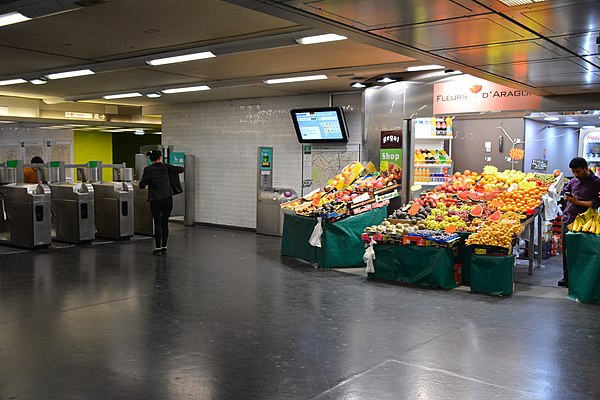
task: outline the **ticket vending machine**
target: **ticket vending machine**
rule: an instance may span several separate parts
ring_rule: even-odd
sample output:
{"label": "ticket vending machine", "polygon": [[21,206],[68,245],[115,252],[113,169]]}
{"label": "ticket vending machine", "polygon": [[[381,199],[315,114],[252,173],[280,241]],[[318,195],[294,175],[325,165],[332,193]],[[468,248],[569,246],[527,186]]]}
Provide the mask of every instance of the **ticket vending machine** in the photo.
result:
{"label": "ticket vending machine", "polygon": [[292,189],[286,188],[273,188],[272,182],[273,176],[273,147],[258,147],[258,165],[256,223],[256,233],[275,236],[282,236],[284,215],[280,205],[298,197],[296,192]]}

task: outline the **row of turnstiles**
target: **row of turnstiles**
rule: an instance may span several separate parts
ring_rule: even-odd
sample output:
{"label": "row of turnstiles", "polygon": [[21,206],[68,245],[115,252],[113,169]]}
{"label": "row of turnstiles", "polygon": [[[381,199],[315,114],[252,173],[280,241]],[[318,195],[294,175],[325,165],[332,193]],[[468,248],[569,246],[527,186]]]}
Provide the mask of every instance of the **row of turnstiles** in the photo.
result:
{"label": "row of turnstiles", "polygon": [[[148,198],[147,188],[141,190],[134,178],[134,170],[123,164],[103,164],[98,161],[91,161],[86,164],[75,164],[67,165],[62,161],[55,161],[45,164],[26,164],[19,160],[13,160],[0,164],[0,244],[25,248],[41,248],[49,246],[52,240],[76,244],[86,244],[97,238],[118,240],[131,238],[135,234],[152,236],[153,224]],[[185,155],[186,169],[183,179],[184,194],[174,197],[174,216],[183,215],[185,225],[194,225],[194,206],[193,157]],[[41,183],[24,183],[23,170],[27,167],[36,167]],[[147,162],[145,154],[137,154],[135,176],[139,179]],[[78,182],[66,182],[66,171],[69,167],[76,170]],[[113,181],[103,181],[102,170],[110,167],[113,172]]]}

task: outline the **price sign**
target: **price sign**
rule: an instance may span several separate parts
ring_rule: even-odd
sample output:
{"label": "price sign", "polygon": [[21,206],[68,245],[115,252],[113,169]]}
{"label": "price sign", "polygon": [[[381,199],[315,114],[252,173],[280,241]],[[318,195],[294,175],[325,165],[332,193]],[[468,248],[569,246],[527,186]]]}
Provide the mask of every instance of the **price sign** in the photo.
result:
{"label": "price sign", "polygon": [[319,194],[316,194],[312,202],[314,204],[312,205],[318,206],[320,204],[321,198],[322,197],[321,193],[317,193]]}
{"label": "price sign", "polygon": [[417,203],[413,203],[411,207],[408,212],[409,215],[416,215],[419,211],[421,207],[421,205]]}
{"label": "price sign", "polygon": [[532,159],[530,168],[533,170],[540,171],[547,171],[548,161],[543,159]]}
{"label": "price sign", "polygon": [[450,234],[455,234],[457,229],[455,225],[450,225],[445,228],[445,233]]}

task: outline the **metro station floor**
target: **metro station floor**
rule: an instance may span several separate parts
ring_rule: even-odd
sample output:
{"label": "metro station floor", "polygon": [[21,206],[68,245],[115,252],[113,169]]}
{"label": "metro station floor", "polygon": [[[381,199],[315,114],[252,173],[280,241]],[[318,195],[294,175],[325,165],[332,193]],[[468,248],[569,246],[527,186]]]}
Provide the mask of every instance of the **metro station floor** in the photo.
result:
{"label": "metro station floor", "polygon": [[278,256],[280,239],[245,231],[208,227],[187,228],[173,223],[167,256],[153,256],[151,238],[44,250],[0,254],[0,400],[9,399],[355,399],[600,399],[600,307],[566,300],[566,289],[546,287],[554,296],[513,295],[502,299],[460,290],[432,290],[368,281],[359,274],[321,270],[295,260]]}

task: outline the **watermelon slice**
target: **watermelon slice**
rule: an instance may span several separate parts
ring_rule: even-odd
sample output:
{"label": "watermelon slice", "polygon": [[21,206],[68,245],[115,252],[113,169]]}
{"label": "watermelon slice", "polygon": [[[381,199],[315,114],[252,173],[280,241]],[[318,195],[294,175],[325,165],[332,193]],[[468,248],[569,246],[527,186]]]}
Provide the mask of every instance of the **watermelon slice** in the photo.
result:
{"label": "watermelon slice", "polygon": [[465,201],[469,201],[469,198],[468,193],[463,191],[464,192],[459,192],[455,195],[457,196],[459,200]]}
{"label": "watermelon slice", "polygon": [[487,192],[489,193],[482,193],[480,196],[481,200],[486,201],[490,201],[495,199],[498,195],[498,193],[491,193]]}
{"label": "watermelon slice", "polygon": [[477,205],[471,210],[470,215],[474,217],[480,217],[482,216],[484,212],[484,208],[480,205]]}
{"label": "watermelon slice", "polygon": [[472,201],[480,201],[481,199],[481,197],[478,193],[474,192],[468,192],[468,198]]}
{"label": "watermelon slice", "polygon": [[487,218],[491,221],[499,221],[502,217],[502,213],[500,211],[496,211],[491,215]]}

